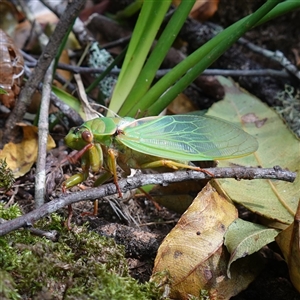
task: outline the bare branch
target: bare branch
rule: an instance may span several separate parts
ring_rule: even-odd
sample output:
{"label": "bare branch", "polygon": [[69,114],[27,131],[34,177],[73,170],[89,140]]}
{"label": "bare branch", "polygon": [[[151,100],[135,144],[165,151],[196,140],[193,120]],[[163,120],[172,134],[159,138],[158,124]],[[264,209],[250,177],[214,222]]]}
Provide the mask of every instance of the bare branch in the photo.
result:
{"label": "bare branch", "polygon": [[[90,42],[94,41],[94,38],[88,34],[82,21],[78,18],[77,18],[73,26],[73,31],[75,35],[82,47],[83,48],[87,46]],[[64,14],[65,13],[64,8],[64,1],[41,0],[42,3],[55,14],[59,18],[61,18]]]}
{"label": "bare branch", "polygon": [[[50,95],[50,99],[53,105],[55,105],[71,122],[72,127],[73,126],[77,126],[81,125],[84,121],[83,120],[77,112],[69,106],[67,105],[60,99],[51,91]],[[25,65],[25,75],[28,77],[30,77],[31,73],[30,69]],[[43,88],[42,82],[41,84],[40,82],[37,89],[41,92],[42,92]]]}
{"label": "bare branch", "polygon": [[6,143],[11,135],[11,133],[14,129],[16,123],[21,121],[24,115],[34,93],[45,74],[45,73],[56,54],[60,44],[62,40],[67,32],[69,27],[77,16],[81,8],[85,1],[83,0],[77,0],[73,1],[70,1],[63,15],[57,25],[53,33],[50,38],[48,43],[38,61],[37,67],[35,68],[20,94],[18,103],[10,115],[6,123],[4,135],[4,139],[3,143]]}
{"label": "bare branch", "polygon": [[[208,172],[208,174],[202,172],[192,171],[182,171],[158,174],[145,174],[124,179],[119,181],[119,186],[122,192],[134,189],[145,185],[152,184],[168,185],[170,183],[198,179],[222,178],[249,179],[274,179],[292,182],[296,179],[296,173],[281,169],[280,167],[276,166],[276,167],[267,169],[261,168],[248,168],[244,167],[222,168],[214,168],[202,169]],[[8,233],[14,230],[24,227],[32,227],[34,222],[49,214],[54,212],[64,207],[80,201],[93,200],[118,193],[115,184],[111,183],[95,188],[93,188],[79,192],[64,195],[57,199],[47,203],[23,216],[4,223],[0,225],[0,236]],[[210,172],[213,176],[208,175]]]}
{"label": "bare branch", "polygon": [[[205,75],[209,76],[213,75],[232,76],[274,76],[284,78],[290,77],[290,75],[284,70],[265,69],[253,70],[233,70],[227,69],[229,70],[219,69],[207,69],[201,73],[204,77]],[[82,74],[87,73],[97,74],[98,73],[103,73],[107,69],[102,67],[98,68],[86,67],[75,66],[62,63],[58,63],[57,68],[70,71],[74,73]],[[171,69],[161,69],[156,72],[156,77],[159,78],[163,76],[171,71]],[[110,74],[118,75],[121,69],[115,68],[110,71]],[[30,62],[26,62],[27,67],[35,67],[36,63],[32,61]]]}
{"label": "bare branch", "polygon": [[262,55],[272,60],[277,62],[288,71],[295,76],[300,80],[300,72],[296,66],[292,64],[292,62],[287,59],[281,51],[277,50],[275,52],[265,49],[254,44],[244,38],[240,38],[238,42],[243,45],[244,45],[253,51]]}
{"label": "bare branch", "polygon": [[45,188],[46,176],[46,172],[45,168],[46,166],[47,144],[48,137],[49,131],[49,124],[48,120],[50,101],[51,88],[53,76],[54,61],[52,61],[45,75],[43,86],[41,105],[39,117],[38,128],[38,150],[37,163],[35,182],[35,202],[36,208],[44,204]]}

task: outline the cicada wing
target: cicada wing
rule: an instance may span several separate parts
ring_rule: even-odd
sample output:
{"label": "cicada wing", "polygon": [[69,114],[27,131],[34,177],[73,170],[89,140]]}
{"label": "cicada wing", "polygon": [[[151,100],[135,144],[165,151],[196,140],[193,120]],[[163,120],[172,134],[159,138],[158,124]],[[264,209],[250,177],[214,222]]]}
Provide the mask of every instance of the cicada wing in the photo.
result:
{"label": "cicada wing", "polygon": [[128,124],[122,129],[116,138],[122,143],[132,149],[146,154],[174,160],[191,161],[222,159],[244,156],[252,153],[257,150],[258,146],[256,139],[241,129],[225,121],[213,117],[188,115],[177,115],[175,116],[152,117],[136,120]]}

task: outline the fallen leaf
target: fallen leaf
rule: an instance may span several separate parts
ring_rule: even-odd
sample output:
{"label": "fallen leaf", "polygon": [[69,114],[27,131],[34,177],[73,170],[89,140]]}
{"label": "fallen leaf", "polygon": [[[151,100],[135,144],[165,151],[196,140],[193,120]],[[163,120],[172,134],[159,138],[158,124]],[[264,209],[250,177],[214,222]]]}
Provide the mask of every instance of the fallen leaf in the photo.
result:
{"label": "fallen leaf", "polygon": [[192,112],[196,110],[196,108],[192,101],[185,95],[182,93],[180,93],[169,105],[167,108],[168,113],[173,114],[183,114]]}
{"label": "fallen leaf", "polygon": [[[1,1],[0,4],[1,17],[0,24],[0,28],[5,31],[8,35],[12,36],[18,23],[18,14],[19,14],[15,6],[11,3],[7,1]],[[3,43],[1,40],[1,44]]]}
{"label": "fallen leaf", "polygon": [[168,184],[168,186],[154,185],[149,192],[151,198],[157,203],[173,211],[183,214],[193,201],[196,196],[199,192],[205,185],[208,181],[200,180],[195,180],[193,181],[187,181],[175,183]]}
{"label": "fallen leaf", "polygon": [[272,109],[255,97],[238,87],[230,80],[223,77],[218,77],[219,81],[223,84],[226,95],[224,99],[213,105],[206,114],[222,118],[229,121],[240,127],[256,138],[259,144],[258,150],[251,155],[235,159],[224,160],[220,160],[218,166],[223,167],[234,167],[234,165],[249,166],[260,166],[264,168],[271,168],[278,165],[283,168],[298,173],[298,175],[293,183],[276,180],[242,180],[237,184],[235,180],[231,179],[226,179],[214,180],[214,186],[236,203],[238,203],[264,218],[264,223],[275,228],[283,229],[293,222],[295,212],[298,204],[300,180],[299,171],[300,161],[300,157],[299,153],[300,145],[299,141],[282,120]]}
{"label": "fallen leaf", "polygon": [[[38,148],[38,128],[34,126],[31,126],[19,124],[22,128],[23,132],[23,139],[21,143],[15,144],[11,142],[4,146],[3,150],[0,150],[0,159],[6,159],[7,165],[13,172],[15,178],[22,176],[27,173],[35,162],[37,158]],[[49,134],[47,144],[47,151],[55,147],[55,142]]]}
{"label": "fallen leaf", "polygon": [[278,244],[281,250],[288,265],[289,269],[290,278],[295,288],[300,292],[300,200],[298,206],[295,216],[294,221],[288,228],[283,231],[276,237],[276,241]]}
{"label": "fallen leaf", "polygon": [[221,196],[208,183],[207,186],[201,191],[187,210],[182,216],[175,227],[166,237],[160,247],[156,256],[152,279],[157,280],[156,274],[167,272],[170,277],[170,293],[168,296],[175,299],[186,299],[192,295],[198,297],[203,290],[207,291],[211,299],[227,299],[243,290],[254,279],[257,274],[257,260],[254,264],[251,256],[240,260],[233,264],[230,280],[226,273],[229,258],[229,254],[223,244],[224,235],[228,227],[237,217],[237,211],[234,205]]}
{"label": "fallen leaf", "polygon": [[[202,22],[208,19],[213,16],[216,11],[217,11],[218,7],[219,0],[206,0],[204,1],[196,1],[190,13],[190,17],[191,17],[198,20]],[[177,6],[180,4],[181,0],[172,0],[173,4]]]}

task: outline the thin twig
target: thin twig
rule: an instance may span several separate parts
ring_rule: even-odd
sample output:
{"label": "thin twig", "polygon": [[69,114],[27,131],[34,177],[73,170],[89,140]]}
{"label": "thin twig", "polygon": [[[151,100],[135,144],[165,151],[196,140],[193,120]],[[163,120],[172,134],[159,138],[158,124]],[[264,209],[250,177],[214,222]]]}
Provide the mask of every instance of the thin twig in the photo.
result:
{"label": "thin twig", "polygon": [[[24,65],[26,66],[29,71],[25,72],[26,76],[29,77],[31,73],[31,72],[28,68],[32,68],[36,67],[37,63],[37,60],[33,57],[22,50],[21,51],[25,61],[27,61],[27,64]],[[62,84],[67,84],[67,86],[70,91],[74,91],[76,90],[76,86],[71,83],[58,73],[55,74],[55,79]],[[61,68],[56,68],[59,69],[63,69]],[[66,65],[69,66],[71,65]],[[67,70],[66,68],[65,70]]]}
{"label": "thin twig", "polygon": [[[204,75],[211,76],[209,75],[235,76],[274,76],[284,78],[290,77],[290,75],[284,70],[265,69],[253,70],[235,70],[213,69],[207,69],[200,75]],[[74,66],[62,63],[59,63],[57,67],[59,69],[67,70],[72,72],[76,74],[85,74],[83,73],[94,74],[103,73],[107,68],[98,68],[84,67]],[[163,76],[171,71],[171,69],[161,69],[156,72],[156,77],[159,78]],[[117,68],[113,68],[110,72],[110,74],[118,75],[122,69]],[[33,62],[28,62],[25,64],[29,67],[34,67],[37,65]]]}
{"label": "thin twig", "polygon": [[[127,178],[119,181],[119,186],[122,192],[134,189],[145,185],[152,184],[168,185],[168,183],[199,179],[222,178],[249,179],[274,179],[292,182],[296,179],[296,173],[281,169],[280,167],[276,167],[267,169],[261,168],[255,168],[235,167],[233,168],[213,168],[203,169],[209,173],[193,171],[182,171],[158,174],[145,174]],[[22,216],[10,221],[6,222],[0,226],[0,236],[22,227],[32,227],[34,222],[51,213],[55,212],[60,209],[67,206],[80,201],[93,200],[118,193],[115,184],[111,183],[94,188],[61,196],[60,198],[47,203],[36,209]],[[208,175],[210,172],[213,176]]]}
{"label": "thin twig", "polygon": [[38,149],[37,164],[35,182],[35,206],[39,207],[44,204],[45,189],[46,175],[46,171],[45,169],[46,165],[47,145],[49,130],[48,119],[50,100],[50,96],[51,92],[53,75],[54,62],[53,60],[47,71],[44,79],[40,111],[39,117],[38,130]]}
{"label": "thin twig", "polygon": [[[29,231],[33,234],[40,237],[44,237],[54,242],[57,242],[58,240],[59,234],[56,230],[46,231],[36,228],[28,228]],[[6,220],[1,218],[0,219],[0,225],[5,223],[8,222],[10,222]]]}
{"label": "thin twig", "polygon": [[252,50],[252,51],[260,54],[272,60],[277,62],[289,72],[299,79],[300,81],[300,72],[296,66],[292,64],[292,62],[287,59],[281,51],[277,50],[274,52],[263,48],[258,46],[244,38],[241,38],[237,41],[241,44]]}
{"label": "thin twig", "polygon": [[[77,112],[69,106],[67,105],[60,99],[51,91],[50,98],[51,101],[53,105],[57,107],[69,120],[72,126],[77,126],[81,125],[84,121],[83,120]],[[26,77],[30,77],[31,75],[31,71],[25,64],[24,71]],[[38,85],[38,89],[41,93],[43,89],[43,87],[42,82]]]}
{"label": "thin twig", "polygon": [[26,19],[30,22],[32,27],[36,34],[36,35],[38,38],[41,47],[43,50],[49,40],[47,36],[43,31],[42,26],[41,27],[40,23],[36,22],[34,14],[32,12],[28,6],[24,1],[25,0],[18,0],[19,3],[23,11],[26,15]]}
{"label": "thin twig", "polygon": [[4,143],[8,142],[16,123],[21,121],[31,101],[33,95],[39,84],[43,78],[51,62],[54,58],[60,45],[62,40],[67,32],[69,27],[77,16],[81,8],[85,1],[83,0],[78,0],[74,1],[70,1],[66,9],[49,40],[38,61],[37,66],[32,73],[32,74],[26,83],[20,94],[18,103],[17,104],[7,120],[4,133]]}
{"label": "thin twig", "polygon": [[[73,26],[72,30],[83,49],[84,48],[91,42],[94,41],[94,38],[88,34],[82,21],[78,18],[77,18]],[[64,15],[65,11],[64,9],[65,5],[64,6],[65,1],[63,0],[59,1],[57,0],[56,1],[50,0],[41,0],[42,3],[49,9],[59,18],[60,18]]]}

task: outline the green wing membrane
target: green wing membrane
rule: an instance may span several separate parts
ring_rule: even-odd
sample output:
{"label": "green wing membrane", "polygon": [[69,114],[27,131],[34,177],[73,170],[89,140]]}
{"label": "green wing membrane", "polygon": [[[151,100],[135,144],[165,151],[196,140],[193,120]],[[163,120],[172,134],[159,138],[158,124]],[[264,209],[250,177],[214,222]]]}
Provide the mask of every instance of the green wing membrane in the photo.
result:
{"label": "green wing membrane", "polygon": [[190,161],[197,161],[233,158],[247,155],[256,151],[258,147],[256,139],[239,128],[227,122],[213,117],[188,115],[178,115],[174,116],[152,117],[136,120],[125,125],[124,128],[120,128],[119,133],[115,139],[131,149],[150,155],[173,160]]}

